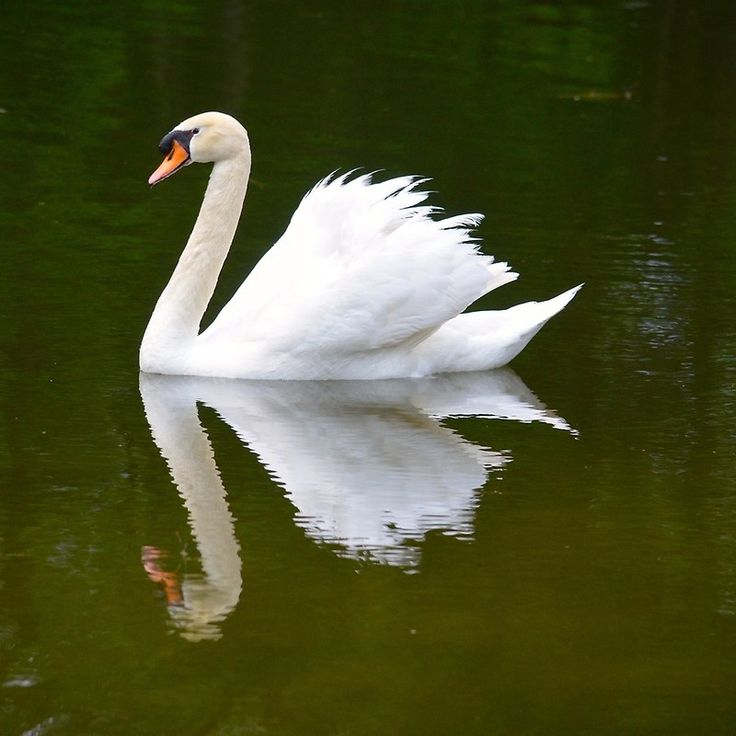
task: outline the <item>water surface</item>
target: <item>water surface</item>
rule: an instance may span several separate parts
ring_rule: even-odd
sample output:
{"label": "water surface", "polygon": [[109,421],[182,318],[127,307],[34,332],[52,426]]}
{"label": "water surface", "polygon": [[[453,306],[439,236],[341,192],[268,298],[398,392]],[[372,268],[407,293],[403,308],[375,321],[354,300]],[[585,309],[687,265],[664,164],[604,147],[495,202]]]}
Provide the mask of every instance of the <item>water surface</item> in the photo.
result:
{"label": "water surface", "polygon": [[[736,332],[733,321],[736,274],[736,109],[735,10],[729,2],[391,2],[368,5],[268,2],[61,4],[9,2],[0,29],[0,240],[0,732],[11,734],[732,734],[736,728]],[[151,192],[144,182],[160,161],[156,143],[178,120],[208,108],[237,115],[250,130],[255,162],[244,218],[211,309],[216,311],[282,230],[303,192],[332,169],[357,167],[432,176],[435,200],[451,213],[485,211],[484,248],[520,271],[520,280],[481,300],[485,309],[551,296],[584,280],[587,286],[506,371],[476,376],[363,384],[279,385],[138,376],[137,347],[148,316],[192,225],[206,179],[206,167],[191,167]]]}

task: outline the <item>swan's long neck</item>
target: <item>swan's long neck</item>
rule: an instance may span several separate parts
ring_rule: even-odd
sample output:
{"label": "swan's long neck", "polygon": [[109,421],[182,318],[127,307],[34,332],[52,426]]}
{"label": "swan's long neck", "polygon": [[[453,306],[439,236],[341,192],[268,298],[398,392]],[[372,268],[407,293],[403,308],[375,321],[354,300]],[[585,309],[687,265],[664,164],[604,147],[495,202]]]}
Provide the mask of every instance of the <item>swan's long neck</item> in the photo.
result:
{"label": "swan's long neck", "polygon": [[250,171],[250,151],[247,140],[241,151],[233,157],[214,164],[198,217],[185,248],[169,281],[158,301],[145,332],[141,346],[142,369],[147,359],[182,350],[197,337],[201,320],[214,291],[220,271],[231,245],[241,213]]}

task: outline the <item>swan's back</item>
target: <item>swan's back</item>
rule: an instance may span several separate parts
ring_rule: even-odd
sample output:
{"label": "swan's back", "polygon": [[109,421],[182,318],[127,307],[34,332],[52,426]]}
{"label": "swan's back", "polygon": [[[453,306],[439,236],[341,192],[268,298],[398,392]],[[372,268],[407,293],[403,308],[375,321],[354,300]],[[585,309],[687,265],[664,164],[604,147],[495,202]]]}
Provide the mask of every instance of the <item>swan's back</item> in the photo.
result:
{"label": "swan's back", "polygon": [[492,257],[479,254],[477,242],[468,233],[483,217],[477,214],[438,219],[439,210],[422,204],[429,194],[416,188],[424,180],[408,176],[373,184],[370,175],[351,178],[347,175],[322,180],[306,195],[295,212],[285,233],[262,259],[201,339],[212,348],[237,341],[266,345],[274,357],[287,356],[291,363],[303,361],[302,371],[310,364],[319,377],[338,377],[346,365],[360,360],[374,363],[391,358],[405,362],[412,349],[488,291],[517,278],[506,263],[495,263]]}

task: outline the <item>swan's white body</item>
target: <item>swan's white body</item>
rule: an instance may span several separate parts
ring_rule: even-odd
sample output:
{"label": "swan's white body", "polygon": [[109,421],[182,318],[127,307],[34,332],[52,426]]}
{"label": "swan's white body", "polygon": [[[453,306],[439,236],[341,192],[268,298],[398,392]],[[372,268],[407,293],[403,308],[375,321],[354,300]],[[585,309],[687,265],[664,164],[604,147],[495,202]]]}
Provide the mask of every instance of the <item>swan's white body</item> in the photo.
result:
{"label": "swan's white body", "polygon": [[531,302],[500,311],[460,313],[485,293],[517,278],[507,265],[480,254],[468,231],[482,219],[478,214],[433,220],[437,209],[421,205],[428,193],[415,190],[421,180],[409,176],[373,184],[370,176],[329,178],[318,183],[302,200],[284,234],[260,261],[211,325],[199,335],[199,326],[237,228],[250,172],[250,149],[246,131],[236,120],[220,113],[206,113],[182,122],[169,136],[184,136],[190,147],[176,167],[166,162],[151,178],[152,184],[191,161],[215,161],[199,216],[175,270],[157,304],[142,341],[139,365],[144,372],[252,379],[379,379],[492,369],[507,364],[525,347],[538,330],[573,298],[579,286],[543,303]]}

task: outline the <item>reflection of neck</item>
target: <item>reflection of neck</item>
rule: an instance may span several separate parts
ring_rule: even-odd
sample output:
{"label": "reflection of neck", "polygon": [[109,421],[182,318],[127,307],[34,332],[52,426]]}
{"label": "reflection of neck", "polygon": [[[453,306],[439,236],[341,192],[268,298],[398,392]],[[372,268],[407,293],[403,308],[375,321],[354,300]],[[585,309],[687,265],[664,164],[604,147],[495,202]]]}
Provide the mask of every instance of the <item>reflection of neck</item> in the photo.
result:
{"label": "reflection of neck", "polygon": [[155,441],[168,465],[174,481],[188,511],[190,527],[201,558],[205,579],[200,583],[185,579],[182,585],[187,613],[184,627],[195,633],[230,612],[237,604],[242,586],[239,547],[235,537],[233,519],[226,502],[226,493],[218,473],[212,449],[198,418],[196,404],[193,399],[184,401],[175,396],[166,397],[165,387],[156,386],[147,391],[145,376],[141,376],[141,389],[147,418]]}
{"label": "reflection of neck", "polygon": [[146,330],[141,347],[143,355],[180,345],[196,338],[202,317],[214,291],[220,271],[231,245],[240,216],[250,173],[250,157],[247,143],[242,152],[234,157],[214,164],[199,214],[186,246],[170,279],[157,303]]}

